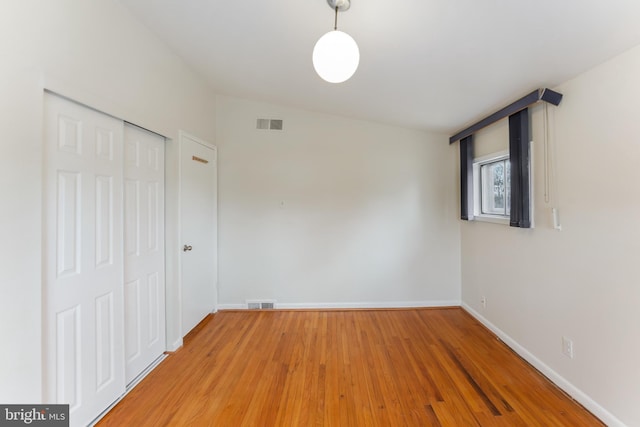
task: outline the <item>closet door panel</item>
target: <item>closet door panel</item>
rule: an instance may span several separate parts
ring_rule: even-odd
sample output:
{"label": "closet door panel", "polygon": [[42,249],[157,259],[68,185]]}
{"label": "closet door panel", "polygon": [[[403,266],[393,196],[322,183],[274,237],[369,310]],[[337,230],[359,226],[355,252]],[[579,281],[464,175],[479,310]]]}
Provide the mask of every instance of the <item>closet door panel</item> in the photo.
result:
{"label": "closet door panel", "polygon": [[123,122],[47,92],[45,96],[44,175],[44,284],[43,289],[45,370],[44,387],[46,403],[69,403],[71,425],[87,425],[125,391],[123,323],[123,227],[122,222]]}
{"label": "closet door panel", "polygon": [[125,295],[126,314],[125,321],[126,363],[126,383],[130,383],[137,377],[163,353],[166,348],[165,341],[165,319],[164,196],[164,138],[158,135],[126,123],[124,132],[125,148],[124,164],[125,190],[125,237],[125,264],[124,275],[127,288]]}

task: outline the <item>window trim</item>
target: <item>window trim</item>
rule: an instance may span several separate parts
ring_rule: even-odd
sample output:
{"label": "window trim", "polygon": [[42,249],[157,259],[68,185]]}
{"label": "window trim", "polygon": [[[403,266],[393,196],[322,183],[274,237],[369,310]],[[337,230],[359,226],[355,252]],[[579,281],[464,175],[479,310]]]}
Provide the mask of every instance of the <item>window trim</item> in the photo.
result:
{"label": "window trim", "polygon": [[485,222],[509,225],[510,223],[510,216],[487,214],[482,212],[482,189],[481,166],[499,161],[507,160],[510,159],[510,153],[508,149],[472,159],[473,161],[472,165],[473,177],[473,205],[474,220]]}

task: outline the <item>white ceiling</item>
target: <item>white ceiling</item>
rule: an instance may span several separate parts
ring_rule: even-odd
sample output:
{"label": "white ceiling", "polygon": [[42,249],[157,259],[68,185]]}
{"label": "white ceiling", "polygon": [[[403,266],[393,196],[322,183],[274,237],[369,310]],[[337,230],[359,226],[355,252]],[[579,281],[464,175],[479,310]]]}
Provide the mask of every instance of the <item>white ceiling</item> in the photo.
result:
{"label": "white ceiling", "polygon": [[351,80],[341,84],[326,83],[315,74],[310,57],[316,40],[333,27],[333,12],[324,0],[119,0],[141,21],[207,80],[217,93],[259,100],[301,108],[415,128],[446,132],[450,134],[539,87],[552,87],[640,43],[640,0],[352,0],[351,9],[339,15],[337,28],[350,34],[358,43],[361,56],[360,66]]}

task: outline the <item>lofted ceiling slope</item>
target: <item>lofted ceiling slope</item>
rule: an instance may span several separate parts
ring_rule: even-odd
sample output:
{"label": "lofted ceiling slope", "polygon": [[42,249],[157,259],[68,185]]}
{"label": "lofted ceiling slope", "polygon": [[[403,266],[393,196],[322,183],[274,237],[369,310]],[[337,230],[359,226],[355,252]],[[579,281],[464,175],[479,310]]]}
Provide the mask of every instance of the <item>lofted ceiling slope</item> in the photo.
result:
{"label": "lofted ceiling slope", "polygon": [[351,9],[339,15],[338,28],[352,35],[359,45],[361,56],[360,67],[350,81],[340,84],[326,83],[315,74],[311,60],[312,49],[318,38],[333,27],[333,14],[325,0],[268,1],[264,0],[119,0],[133,14],[208,82],[217,93],[407,127],[447,133],[452,133],[538,87],[553,87],[640,43],[640,0],[534,0],[408,0],[401,2],[377,0],[352,0]]}

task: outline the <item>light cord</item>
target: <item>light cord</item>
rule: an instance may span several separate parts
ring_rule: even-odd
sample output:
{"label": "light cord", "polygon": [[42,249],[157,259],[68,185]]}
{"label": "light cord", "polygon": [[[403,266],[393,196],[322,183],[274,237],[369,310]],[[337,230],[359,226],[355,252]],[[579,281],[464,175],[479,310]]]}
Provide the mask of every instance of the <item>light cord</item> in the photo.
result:
{"label": "light cord", "polygon": [[544,195],[545,203],[549,204],[551,199],[550,190],[550,164],[549,141],[549,126],[548,111],[548,107],[546,103],[544,103],[543,110],[543,124],[544,152]]}

